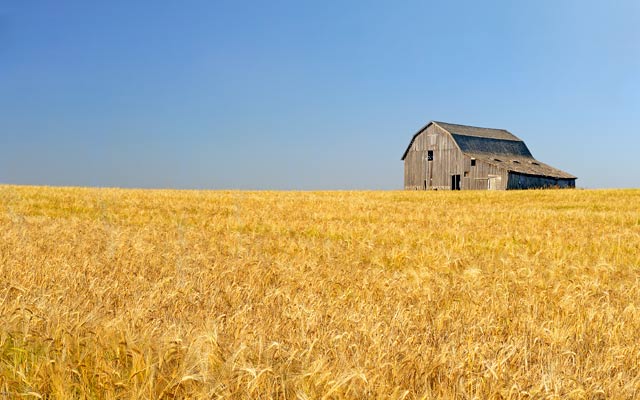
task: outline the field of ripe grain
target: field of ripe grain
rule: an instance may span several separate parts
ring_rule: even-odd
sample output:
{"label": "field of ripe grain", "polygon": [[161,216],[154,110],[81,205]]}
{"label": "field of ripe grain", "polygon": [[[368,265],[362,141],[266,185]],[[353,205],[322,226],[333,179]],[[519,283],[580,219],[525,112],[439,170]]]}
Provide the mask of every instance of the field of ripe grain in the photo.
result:
{"label": "field of ripe grain", "polygon": [[135,190],[0,186],[0,398],[100,399],[217,398],[341,399],[520,398],[637,398],[640,394],[640,190],[484,192],[275,192]]}

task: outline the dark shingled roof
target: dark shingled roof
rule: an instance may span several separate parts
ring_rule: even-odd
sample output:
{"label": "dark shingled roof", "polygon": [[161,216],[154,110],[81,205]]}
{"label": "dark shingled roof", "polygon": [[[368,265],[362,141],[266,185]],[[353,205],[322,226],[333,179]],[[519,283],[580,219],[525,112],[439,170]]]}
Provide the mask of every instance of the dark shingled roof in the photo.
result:
{"label": "dark shingled roof", "polygon": [[436,121],[432,121],[436,124],[450,133],[454,134],[484,138],[517,141],[522,141],[520,139],[506,130],[500,129],[485,128],[461,125]]}
{"label": "dark shingled roof", "polygon": [[564,179],[575,179],[577,177],[538,161],[534,158],[523,141],[506,130],[476,127],[432,121],[418,131],[413,137],[402,158],[404,160],[415,138],[431,124],[435,124],[449,133],[462,152],[471,157],[513,172],[529,175],[542,176]]}
{"label": "dark shingled roof", "polygon": [[526,157],[510,156],[482,153],[475,154],[466,154],[474,158],[483,161],[487,163],[507,170],[513,172],[527,175],[542,176],[563,179],[576,179],[576,177],[572,175],[536,160],[532,157]]}
{"label": "dark shingled roof", "polygon": [[451,135],[463,153],[472,154],[483,153],[492,154],[498,156],[504,155],[505,156],[515,155],[523,157],[532,157],[531,153],[524,142],[520,140],[510,140],[473,136],[469,136],[453,133]]}

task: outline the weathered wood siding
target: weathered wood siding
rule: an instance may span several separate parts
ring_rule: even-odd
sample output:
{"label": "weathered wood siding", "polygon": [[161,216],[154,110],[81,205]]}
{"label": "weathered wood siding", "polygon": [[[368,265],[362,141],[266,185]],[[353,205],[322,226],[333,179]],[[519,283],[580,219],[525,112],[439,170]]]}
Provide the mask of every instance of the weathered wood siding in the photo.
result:
{"label": "weathered wood siding", "polygon": [[575,188],[575,179],[566,179],[554,178],[539,176],[533,176],[511,172],[509,172],[508,183],[507,189],[523,189],[546,188],[551,188],[555,187],[562,188]]}
{"label": "weathered wood siding", "polygon": [[[459,174],[463,175],[462,165],[463,155],[447,132],[432,124],[416,137],[405,159],[405,189],[416,190],[427,189],[447,190],[451,189],[451,175]],[[433,151],[433,161],[427,161],[428,151]]]}
{"label": "weathered wood siding", "polygon": [[[448,133],[439,127],[432,124],[420,133],[413,142],[405,158],[404,169],[404,188],[410,190],[451,190],[451,175],[460,175],[460,189],[464,190],[468,189],[487,190],[490,176],[497,176],[498,189],[505,189],[508,181],[508,175],[507,171],[476,159],[476,166],[471,167],[471,158],[462,153]],[[428,151],[433,151],[433,161],[427,161]]]}
{"label": "weathered wood siding", "polygon": [[467,176],[463,177],[463,183],[461,189],[480,190],[489,190],[489,179],[494,177],[497,185],[494,190],[502,190],[506,189],[508,180],[508,173],[506,170],[480,160],[476,160],[476,165],[471,167],[471,157],[464,155],[464,170]]}

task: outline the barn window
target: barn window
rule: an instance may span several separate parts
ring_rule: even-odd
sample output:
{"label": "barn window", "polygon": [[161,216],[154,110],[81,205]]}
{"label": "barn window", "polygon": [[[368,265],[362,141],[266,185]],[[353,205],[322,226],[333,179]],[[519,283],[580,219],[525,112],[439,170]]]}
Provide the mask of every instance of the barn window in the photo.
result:
{"label": "barn window", "polygon": [[512,160],[512,162],[516,164],[520,164],[521,163],[517,160]]}
{"label": "barn window", "polygon": [[433,152],[432,150],[428,150],[427,155],[427,160],[429,161],[433,161]]}
{"label": "barn window", "polygon": [[476,166],[476,160],[477,159],[473,158],[471,160],[471,166]]}
{"label": "barn window", "polygon": [[469,172],[468,171],[464,171],[464,177],[468,177],[469,176]]}
{"label": "barn window", "polygon": [[541,165],[539,163],[531,161],[530,163],[534,165]]}

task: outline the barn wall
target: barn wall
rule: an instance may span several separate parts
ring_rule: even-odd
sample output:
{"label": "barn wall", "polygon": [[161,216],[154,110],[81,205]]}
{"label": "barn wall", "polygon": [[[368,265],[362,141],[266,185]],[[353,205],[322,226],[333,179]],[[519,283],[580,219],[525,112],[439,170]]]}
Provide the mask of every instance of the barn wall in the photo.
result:
{"label": "barn wall", "polygon": [[414,141],[404,160],[405,170],[405,189],[417,190],[424,189],[424,182],[423,182],[425,175],[424,169],[425,165],[424,160],[425,155],[424,152],[416,150],[416,142],[421,139],[422,133]]}
{"label": "barn wall", "polygon": [[[461,188],[464,188],[464,166],[463,162],[464,156],[446,131],[432,124],[416,137],[405,157],[405,189],[414,190],[430,189],[443,190],[449,190],[451,186],[451,175],[457,174],[461,175]],[[429,150],[433,151],[433,161],[427,161],[427,154]]]}
{"label": "barn wall", "polygon": [[506,170],[480,160],[476,160],[476,165],[471,167],[471,157],[465,155],[463,162],[463,175],[468,175],[462,178],[463,185],[462,185],[461,189],[479,190],[487,190],[489,187],[489,177],[496,177],[497,185],[496,190],[502,190],[506,189],[508,180],[508,173]]}
{"label": "barn wall", "polygon": [[552,187],[565,188],[575,188],[575,179],[559,179],[548,177],[527,175],[511,172],[508,179],[508,189],[525,189],[548,188]]}

